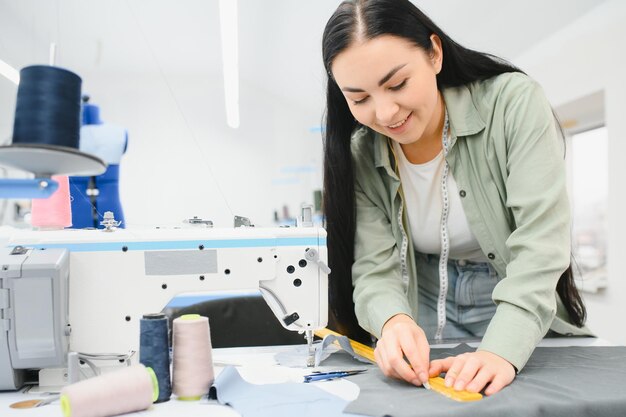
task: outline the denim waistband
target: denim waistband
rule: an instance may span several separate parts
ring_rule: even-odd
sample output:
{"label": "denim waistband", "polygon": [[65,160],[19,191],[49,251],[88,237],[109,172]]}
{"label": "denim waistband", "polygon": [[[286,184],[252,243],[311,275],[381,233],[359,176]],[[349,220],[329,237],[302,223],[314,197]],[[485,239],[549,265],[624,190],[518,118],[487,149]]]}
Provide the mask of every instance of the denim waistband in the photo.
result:
{"label": "denim waistband", "polygon": [[[479,262],[457,259],[448,261],[448,290],[446,298],[446,315],[448,323],[444,329],[444,338],[474,336],[482,336],[491,318],[495,312],[496,306],[492,299],[492,293],[499,279],[495,270],[488,262]],[[417,270],[419,302],[418,306],[419,314],[418,324],[424,329],[428,337],[433,337],[437,328],[437,301],[439,290],[439,255],[425,254],[416,252],[416,264]]]}
{"label": "denim waistband", "polygon": [[[488,270],[492,272],[495,272],[494,268],[487,262],[479,262],[463,259],[449,259],[448,263],[449,267],[452,266],[465,270]],[[418,252],[415,252],[416,257],[416,261],[418,265],[422,262],[431,265],[438,265],[440,259],[439,255],[433,254],[426,254]]]}

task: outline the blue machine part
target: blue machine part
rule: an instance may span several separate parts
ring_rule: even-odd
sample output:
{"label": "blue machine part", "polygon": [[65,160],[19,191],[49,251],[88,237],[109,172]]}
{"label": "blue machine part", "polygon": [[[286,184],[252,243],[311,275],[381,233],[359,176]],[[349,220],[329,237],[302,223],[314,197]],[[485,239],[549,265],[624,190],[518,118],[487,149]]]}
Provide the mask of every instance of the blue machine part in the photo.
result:
{"label": "blue machine part", "polygon": [[100,111],[98,106],[88,103],[84,103],[82,107],[82,125],[97,125],[102,124],[100,117]]}
{"label": "blue machine part", "polygon": [[[108,165],[106,172],[100,176],[92,177],[70,177],[70,191],[73,197],[71,203],[73,228],[101,228],[100,223],[103,219],[103,215],[107,211],[113,212],[116,220],[122,221],[120,227],[124,228],[124,215],[119,196],[119,165]],[[93,190],[98,190],[98,194],[93,196]]]}
{"label": "blue machine part", "polygon": [[0,198],[25,199],[31,199],[35,198],[40,199],[50,197],[58,188],[58,183],[50,178],[37,178],[33,179],[4,179],[0,180]]}
{"label": "blue machine part", "polygon": [[110,211],[114,213],[115,219],[122,222],[120,227],[125,227],[123,210],[119,196],[119,166],[121,159],[127,148],[128,140],[127,130],[122,127],[104,123],[100,119],[99,107],[85,102],[83,106],[82,120],[83,124],[80,133],[80,150],[97,156],[106,162],[108,166],[105,173],[94,177],[70,177],[70,187],[73,228],[101,228],[100,223],[105,212]]}

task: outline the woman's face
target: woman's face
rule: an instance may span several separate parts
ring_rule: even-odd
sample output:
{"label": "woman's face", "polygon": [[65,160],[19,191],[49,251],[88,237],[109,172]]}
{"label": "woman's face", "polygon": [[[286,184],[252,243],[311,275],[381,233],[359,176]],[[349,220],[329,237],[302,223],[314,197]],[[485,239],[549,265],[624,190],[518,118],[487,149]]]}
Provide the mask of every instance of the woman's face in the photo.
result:
{"label": "woman's face", "polygon": [[426,136],[435,135],[443,109],[436,83],[436,76],[441,68],[442,55],[440,41],[435,35],[431,36],[433,47],[432,55],[404,39],[389,35],[383,35],[369,40],[357,41],[336,56],[331,66],[332,74],[343,94],[353,115],[357,121],[385,135],[402,144],[411,144]]}

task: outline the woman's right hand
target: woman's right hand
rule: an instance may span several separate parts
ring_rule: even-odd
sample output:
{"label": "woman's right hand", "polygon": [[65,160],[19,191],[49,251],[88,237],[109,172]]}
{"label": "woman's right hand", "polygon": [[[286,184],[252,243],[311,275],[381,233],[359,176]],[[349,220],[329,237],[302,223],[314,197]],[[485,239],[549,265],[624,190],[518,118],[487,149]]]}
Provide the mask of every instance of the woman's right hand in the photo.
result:
{"label": "woman's right hand", "polygon": [[430,348],[424,332],[415,322],[412,318],[404,314],[399,314],[394,316],[385,323],[382,330],[382,337],[378,340],[374,354],[379,367],[386,376],[404,380],[418,386],[428,381],[429,361]]}

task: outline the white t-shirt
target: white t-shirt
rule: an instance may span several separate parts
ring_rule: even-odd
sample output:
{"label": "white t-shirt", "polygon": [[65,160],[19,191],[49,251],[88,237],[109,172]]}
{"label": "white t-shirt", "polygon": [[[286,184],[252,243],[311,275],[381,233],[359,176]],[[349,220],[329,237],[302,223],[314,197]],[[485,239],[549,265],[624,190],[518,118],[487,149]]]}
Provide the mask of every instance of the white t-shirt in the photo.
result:
{"label": "white t-shirt", "polygon": [[[402,186],[411,236],[415,250],[421,253],[439,255],[441,251],[441,242],[440,238],[442,206],[441,195],[441,180],[445,161],[442,150],[434,159],[423,164],[413,164],[408,161],[401,147],[397,142],[393,141],[394,151],[397,157],[400,177]],[[450,171],[448,178],[449,211],[448,224],[448,233],[450,244],[450,259],[461,259],[479,262],[488,261],[481,250],[477,240],[471,231],[463,209],[456,182]]]}

